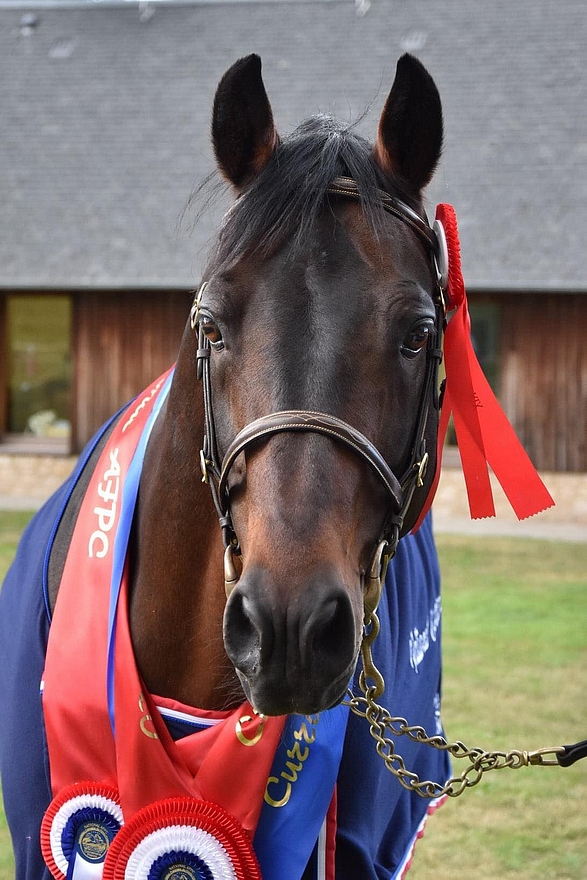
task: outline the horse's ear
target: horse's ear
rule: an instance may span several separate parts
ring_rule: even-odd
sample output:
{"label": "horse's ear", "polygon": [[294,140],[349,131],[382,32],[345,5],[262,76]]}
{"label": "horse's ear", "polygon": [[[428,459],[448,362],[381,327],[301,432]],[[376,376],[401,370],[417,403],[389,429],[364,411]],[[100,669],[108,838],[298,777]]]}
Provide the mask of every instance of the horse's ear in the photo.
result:
{"label": "horse's ear", "polygon": [[441,154],[443,134],[442,111],[440,97],[434,82],[422,64],[413,56],[405,54],[398,61],[395,79],[381,116],[374,152],[375,160],[389,177],[396,177],[418,193],[429,183]]}
{"label": "horse's ear", "polygon": [[252,54],[237,61],[223,76],[218,86],[214,101],[212,123],[212,139],[215,154],[220,171],[239,190],[253,177],[260,172],[274,151],[278,141],[271,108],[261,76],[261,60],[258,55]]}

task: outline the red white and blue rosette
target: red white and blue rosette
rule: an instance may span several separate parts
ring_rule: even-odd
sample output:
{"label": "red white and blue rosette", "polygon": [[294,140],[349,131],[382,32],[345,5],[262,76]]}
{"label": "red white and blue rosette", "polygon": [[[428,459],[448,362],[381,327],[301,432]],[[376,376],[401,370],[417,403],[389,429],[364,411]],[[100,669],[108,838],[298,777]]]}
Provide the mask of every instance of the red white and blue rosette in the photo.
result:
{"label": "red white and blue rosette", "polygon": [[41,847],[44,859],[53,877],[57,880],[89,880],[101,877],[103,864],[111,844],[123,824],[123,816],[116,788],[91,782],[71,785],[54,798],[46,812],[41,827]]}
{"label": "red white and blue rosette", "polygon": [[104,867],[103,880],[262,880],[258,863],[249,837],[237,820],[222,808],[210,802],[184,797],[163,800],[147,806],[134,815],[119,833],[110,848]]}

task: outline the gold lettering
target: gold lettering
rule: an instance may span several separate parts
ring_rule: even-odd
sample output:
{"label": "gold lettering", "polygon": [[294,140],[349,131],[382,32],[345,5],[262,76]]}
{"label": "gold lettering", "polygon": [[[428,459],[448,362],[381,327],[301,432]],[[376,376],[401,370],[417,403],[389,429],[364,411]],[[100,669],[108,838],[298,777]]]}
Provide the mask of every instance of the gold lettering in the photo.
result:
{"label": "gold lettering", "polygon": [[310,734],[304,721],[301,726],[298,730],[294,731],[294,737],[299,743],[303,739],[308,745],[314,742],[316,738],[316,732],[312,731]]}
{"label": "gold lettering", "polygon": [[269,788],[270,784],[279,784],[279,779],[270,775],[268,780],[264,796],[265,802],[276,808],[282,807],[286,805],[291,797],[292,787],[290,783],[286,783],[285,795],[280,799],[274,799],[269,792]]}
{"label": "gold lettering", "polygon": [[147,728],[147,724],[153,720],[150,714],[145,714],[139,721],[141,731],[148,737],[154,739],[159,739],[158,734],[153,730]]}
{"label": "gold lettering", "polygon": [[294,783],[298,780],[298,773],[303,769],[303,763],[295,764],[290,761],[286,761],[286,767],[290,771],[289,775],[285,770],[280,773],[281,777]]}
{"label": "gold lettering", "polygon": [[303,763],[307,758],[309,754],[309,750],[308,746],[305,746],[303,752],[301,751],[301,747],[299,742],[295,742],[293,747],[286,752],[287,756],[292,759],[296,759]]}
{"label": "gold lettering", "polygon": [[243,715],[236,723],[235,730],[237,738],[244,746],[251,747],[257,744],[260,740],[263,734],[265,716],[258,716],[259,720],[259,725],[253,737],[248,737],[243,730],[243,725],[253,720],[251,716],[247,715]]}
{"label": "gold lettering", "polygon": [[[290,760],[285,762],[285,768],[278,777],[271,776],[268,780],[264,796],[265,802],[274,807],[281,807],[288,803],[291,797],[293,786],[298,779],[310,752],[309,745],[316,740],[316,730],[309,731],[306,723],[302,722],[299,728],[293,731],[294,745],[286,751],[286,755]],[[285,794],[281,798],[273,797],[269,787],[278,785],[282,782],[286,782]],[[307,720],[313,727],[319,722],[319,715],[313,716],[307,716]],[[243,721],[250,720],[248,716],[244,716]],[[302,741],[308,745],[301,746]]]}
{"label": "gold lettering", "polygon": [[[152,721],[152,716],[147,713],[140,718],[139,725],[142,733],[148,737],[154,739],[159,739],[158,734],[153,730],[148,728],[147,724]],[[145,710],[145,703],[143,694],[140,692],[138,702],[139,710],[144,713]]]}

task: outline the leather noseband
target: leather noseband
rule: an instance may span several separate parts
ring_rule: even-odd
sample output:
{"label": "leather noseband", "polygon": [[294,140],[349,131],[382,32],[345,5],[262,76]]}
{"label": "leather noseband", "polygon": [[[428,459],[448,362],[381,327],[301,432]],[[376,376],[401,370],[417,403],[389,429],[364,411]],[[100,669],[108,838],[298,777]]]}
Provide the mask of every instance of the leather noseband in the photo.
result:
{"label": "leather noseband", "polygon": [[259,439],[279,432],[294,431],[313,432],[326,435],[343,443],[364,459],[375,471],[384,485],[397,512],[401,509],[402,499],[402,489],[396,477],[374,445],[359,431],[336,417],[323,413],[292,410],[273,413],[255,420],[238,433],[230,445],[224,457],[218,489],[219,496],[228,500],[227,481],[230,470],[238,455],[249,445]]}

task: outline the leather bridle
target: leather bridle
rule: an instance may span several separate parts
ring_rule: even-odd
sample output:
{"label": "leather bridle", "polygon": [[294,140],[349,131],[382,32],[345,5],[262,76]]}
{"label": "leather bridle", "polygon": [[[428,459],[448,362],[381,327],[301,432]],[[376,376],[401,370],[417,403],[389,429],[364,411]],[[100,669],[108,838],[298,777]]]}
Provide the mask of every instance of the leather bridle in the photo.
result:
{"label": "leather bridle", "polygon": [[[427,364],[409,464],[399,480],[374,444],[354,427],[330,414],[301,410],[279,411],[258,418],[243,428],[234,438],[221,460],[218,448],[213,413],[210,364],[211,344],[203,332],[200,308],[207,281],[200,286],[193,303],[190,315],[191,328],[198,334],[197,371],[203,386],[205,431],[200,457],[203,481],[209,484],[221,527],[225,549],[225,583],[228,594],[238,580],[239,574],[234,562],[234,554],[241,552],[231,518],[228,478],[235,461],[251,444],[280,432],[313,432],[327,436],[344,445],[364,460],[376,474],[386,491],[388,498],[388,510],[376,546],[367,581],[382,581],[388,562],[395,553],[416,488],[422,487],[428,463],[425,435],[431,405],[439,410],[438,385],[438,368],[442,358],[441,342],[446,320],[444,296],[448,263],[443,229],[435,220],[433,228],[407,204],[383,191],[378,192],[383,209],[404,222],[422,241],[430,258],[436,282],[433,298],[435,309],[435,334],[430,335],[426,349]],[[354,180],[344,177],[336,177],[326,193],[361,200],[359,190]]]}

